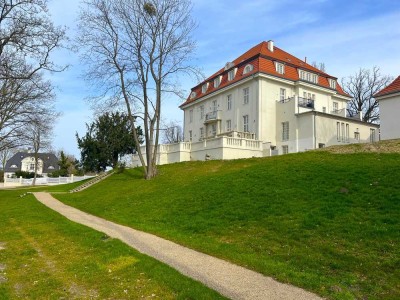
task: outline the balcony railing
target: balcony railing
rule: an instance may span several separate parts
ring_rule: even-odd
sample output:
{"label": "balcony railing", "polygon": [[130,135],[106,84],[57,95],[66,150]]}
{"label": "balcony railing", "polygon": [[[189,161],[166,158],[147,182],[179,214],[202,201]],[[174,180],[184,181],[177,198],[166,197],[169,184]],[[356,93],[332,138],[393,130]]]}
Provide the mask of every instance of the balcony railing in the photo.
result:
{"label": "balcony railing", "polygon": [[205,115],[205,123],[208,123],[214,121],[219,120],[221,119],[218,111],[212,111],[214,112],[210,112]]}
{"label": "balcony railing", "polygon": [[342,109],[335,109],[331,111],[331,115],[332,114],[339,116],[346,117],[346,109],[344,108]]}
{"label": "balcony railing", "polygon": [[314,109],[315,108],[314,104],[314,100],[300,97],[298,99],[298,106],[301,107],[312,109]]}

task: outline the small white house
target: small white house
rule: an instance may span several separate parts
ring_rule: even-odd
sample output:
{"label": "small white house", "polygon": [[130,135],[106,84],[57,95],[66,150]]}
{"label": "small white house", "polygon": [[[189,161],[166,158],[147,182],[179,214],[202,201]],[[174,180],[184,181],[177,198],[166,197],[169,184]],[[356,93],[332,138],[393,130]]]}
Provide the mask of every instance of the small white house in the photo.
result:
{"label": "small white house", "polygon": [[[16,171],[35,172],[35,158],[33,153],[23,152],[18,152],[6,162],[5,169],[4,177],[8,178],[12,177]],[[59,170],[58,159],[54,154],[50,153],[38,153],[38,165],[37,174],[46,177],[48,173],[51,173],[57,170]]]}
{"label": "small white house", "polygon": [[380,116],[380,121],[381,140],[396,139],[400,138],[400,120],[399,116],[400,108],[400,75],[393,82],[383,89],[374,95],[375,99],[379,102]]}

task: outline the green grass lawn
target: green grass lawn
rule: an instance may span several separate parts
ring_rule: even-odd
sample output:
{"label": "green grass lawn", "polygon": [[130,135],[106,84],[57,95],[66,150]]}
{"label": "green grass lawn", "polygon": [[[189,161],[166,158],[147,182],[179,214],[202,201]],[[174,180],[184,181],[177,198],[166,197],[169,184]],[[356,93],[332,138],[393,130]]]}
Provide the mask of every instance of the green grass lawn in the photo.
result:
{"label": "green grass lawn", "polygon": [[158,178],[150,181],[142,180],[143,175],[139,169],[129,170],[122,174],[116,174],[97,185],[80,193],[55,196],[66,203],[107,219],[161,236],[198,250],[236,263],[286,282],[308,289],[330,299],[400,299],[400,154],[359,153],[355,154],[333,154],[325,152],[310,152],[269,158],[226,161],[192,162],[160,166]]}
{"label": "green grass lawn", "polygon": [[[30,189],[0,191],[0,299],[189,299],[218,299],[223,298],[215,292],[192,280],[185,277],[169,267],[141,254],[122,243],[81,225],[69,221],[36,201],[32,195],[20,196]],[[59,192],[69,190],[72,185],[53,187],[41,187],[34,190],[49,190]]]}

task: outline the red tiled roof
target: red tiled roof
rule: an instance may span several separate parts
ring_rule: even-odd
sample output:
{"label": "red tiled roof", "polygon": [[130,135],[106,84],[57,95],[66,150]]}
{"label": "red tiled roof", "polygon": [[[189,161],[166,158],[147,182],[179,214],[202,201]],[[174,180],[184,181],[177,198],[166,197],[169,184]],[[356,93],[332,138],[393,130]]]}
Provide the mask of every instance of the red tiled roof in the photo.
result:
{"label": "red tiled roof", "polygon": [[[319,75],[318,78],[318,85],[323,87],[330,88],[328,78],[335,80],[338,78],[329,75],[286,52],[275,46],[273,52],[268,50],[268,43],[264,41],[249,50],[234,60],[233,63],[234,67],[227,70],[223,68],[193,88],[191,90],[197,94],[194,98],[189,97],[180,107],[184,106],[195,101],[200,98],[259,72],[294,81],[299,81],[299,76],[298,69],[306,70]],[[280,62],[285,64],[285,70],[284,74],[281,74],[276,71],[275,62]],[[233,80],[228,81],[228,72],[233,68],[238,68]],[[244,68],[249,64],[253,65],[253,70],[247,74],[243,74]],[[336,84],[336,89],[338,93],[345,96],[350,96],[344,92],[337,82]],[[214,86],[214,79],[219,76],[222,76],[220,84],[216,89]],[[207,90],[202,94],[202,86],[208,82],[209,84]]]}
{"label": "red tiled roof", "polygon": [[378,97],[386,95],[400,92],[400,76],[398,76],[393,82],[383,89],[375,94],[374,93],[374,97]]}

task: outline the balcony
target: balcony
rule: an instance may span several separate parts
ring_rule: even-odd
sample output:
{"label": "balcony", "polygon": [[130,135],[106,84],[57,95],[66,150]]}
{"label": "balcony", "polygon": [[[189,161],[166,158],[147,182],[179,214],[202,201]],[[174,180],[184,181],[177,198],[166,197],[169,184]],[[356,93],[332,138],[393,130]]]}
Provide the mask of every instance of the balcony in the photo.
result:
{"label": "balcony", "polygon": [[212,111],[214,112],[210,112],[205,115],[205,119],[204,124],[206,124],[218,121],[219,120],[221,120],[220,111]]}
{"label": "balcony", "polygon": [[306,108],[313,109],[315,108],[314,104],[314,100],[310,99],[302,98],[303,97],[298,97],[298,106],[301,107]]}
{"label": "balcony", "polygon": [[335,109],[331,111],[331,114],[343,117],[346,117],[346,109],[344,108],[342,109]]}

